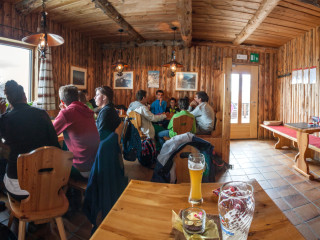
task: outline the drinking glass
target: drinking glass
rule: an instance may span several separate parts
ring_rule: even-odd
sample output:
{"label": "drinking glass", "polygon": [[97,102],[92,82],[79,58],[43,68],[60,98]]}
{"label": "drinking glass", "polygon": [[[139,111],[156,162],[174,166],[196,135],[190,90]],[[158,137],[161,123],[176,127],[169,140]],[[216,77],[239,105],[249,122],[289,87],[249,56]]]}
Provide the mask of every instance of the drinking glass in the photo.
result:
{"label": "drinking glass", "polygon": [[219,196],[218,207],[221,225],[222,231],[222,240],[243,240],[247,239],[249,230],[253,217],[255,205],[255,202],[253,194],[253,186],[245,182],[235,181],[226,183],[220,188],[220,192]]}
{"label": "drinking glass", "polygon": [[182,217],[183,227],[186,232],[190,234],[201,234],[205,231],[206,215],[205,211],[203,209],[195,207],[191,207],[186,209],[182,211]]}
{"label": "drinking glass", "polygon": [[203,201],[201,190],[201,185],[203,172],[205,167],[205,158],[203,154],[199,153],[195,153],[193,154],[189,154],[188,161],[188,166],[190,177],[191,185],[189,198],[189,202],[192,204],[201,204]]}

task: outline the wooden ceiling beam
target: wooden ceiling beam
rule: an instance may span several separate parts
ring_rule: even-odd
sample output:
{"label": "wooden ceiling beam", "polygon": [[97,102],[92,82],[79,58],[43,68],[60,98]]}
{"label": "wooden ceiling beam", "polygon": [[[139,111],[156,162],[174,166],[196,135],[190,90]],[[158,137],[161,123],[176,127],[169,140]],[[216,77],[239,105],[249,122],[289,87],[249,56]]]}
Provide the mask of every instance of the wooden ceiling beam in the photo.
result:
{"label": "wooden ceiling beam", "polygon": [[263,21],[275,7],[276,7],[280,0],[263,0],[259,8],[254,16],[249,20],[247,24],[242,30],[236,37],[233,42],[234,45],[239,45],[245,41],[260,25]]}
{"label": "wooden ceiling beam", "polygon": [[[34,11],[36,9],[42,6],[42,0],[23,0],[17,3],[16,3],[15,7],[18,12],[23,15],[27,15]],[[52,0],[46,0],[45,3],[46,3]]]}
{"label": "wooden ceiling beam", "polygon": [[186,47],[191,47],[192,39],[192,1],[190,0],[178,0],[177,3],[177,12],[178,20],[180,25],[180,29],[182,40],[183,40]]}
{"label": "wooden ceiling beam", "polygon": [[114,21],[126,32],[131,36],[139,43],[145,42],[145,39],[130,25],[112,5],[108,0],[92,0],[95,4],[96,7],[101,9],[104,13]]}
{"label": "wooden ceiling beam", "polygon": [[[170,40],[149,40],[142,43],[138,43],[133,41],[127,42],[123,42],[122,45],[123,48],[137,47],[141,47],[158,46],[164,47],[169,46],[173,46],[173,42]],[[103,48],[107,49],[108,48],[116,48],[114,49],[120,48],[119,43],[117,42],[112,42],[114,43],[109,43],[103,44]],[[175,46],[177,46],[183,48],[184,46],[184,42],[182,41],[176,41]]]}
{"label": "wooden ceiling beam", "polygon": [[298,1],[309,4],[314,5],[312,6],[320,7],[320,1],[318,0],[298,0]]}

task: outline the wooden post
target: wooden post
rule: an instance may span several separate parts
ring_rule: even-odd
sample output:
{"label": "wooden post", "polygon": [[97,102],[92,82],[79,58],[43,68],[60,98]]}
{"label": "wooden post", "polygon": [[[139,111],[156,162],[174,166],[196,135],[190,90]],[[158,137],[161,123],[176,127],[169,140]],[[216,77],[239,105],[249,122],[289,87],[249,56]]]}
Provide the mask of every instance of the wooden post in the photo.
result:
{"label": "wooden post", "polygon": [[192,1],[190,0],[178,0],[177,3],[177,14],[178,20],[180,24],[180,29],[182,40],[183,40],[186,47],[191,47],[192,35]]}
{"label": "wooden post", "polygon": [[224,101],[223,110],[222,132],[222,158],[225,162],[229,163],[230,147],[230,129],[231,107],[231,84],[232,62],[232,58],[224,58],[223,61],[224,83],[224,90],[223,103]]}

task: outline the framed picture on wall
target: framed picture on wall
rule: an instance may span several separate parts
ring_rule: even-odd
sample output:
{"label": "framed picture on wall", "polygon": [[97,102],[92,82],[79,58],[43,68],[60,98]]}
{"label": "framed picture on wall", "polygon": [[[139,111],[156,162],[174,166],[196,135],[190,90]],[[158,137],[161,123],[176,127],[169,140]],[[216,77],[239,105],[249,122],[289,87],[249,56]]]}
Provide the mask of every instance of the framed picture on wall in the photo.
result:
{"label": "framed picture on wall", "polygon": [[159,81],[160,71],[148,71],[148,88],[159,88]]}
{"label": "framed picture on wall", "polygon": [[196,72],[177,72],[176,75],[176,90],[179,91],[197,91],[198,81],[198,73]]}
{"label": "framed picture on wall", "polygon": [[133,72],[123,72],[123,75],[119,77],[117,72],[114,72],[114,89],[133,89]]}
{"label": "framed picture on wall", "polygon": [[87,87],[87,69],[74,66],[71,66],[71,84],[75,85],[79,89],[86,89]]}

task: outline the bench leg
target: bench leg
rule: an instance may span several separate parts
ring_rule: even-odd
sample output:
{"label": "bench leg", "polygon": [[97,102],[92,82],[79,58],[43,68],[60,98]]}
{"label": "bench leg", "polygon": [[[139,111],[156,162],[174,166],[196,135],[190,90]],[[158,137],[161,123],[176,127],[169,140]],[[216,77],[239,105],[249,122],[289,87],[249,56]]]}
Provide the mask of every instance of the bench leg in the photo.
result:
{"label": "bench leg", "polygon": [[275,149],[280,149],[285,146],[290,147],[291,143],[291,140],[288,139],[274,132],[273,131],[273,136],[276,138],[278,138],[278,142],[275,145]]}
{"label": "bench leg", "polygon": [[309,139],[309,134],[298,131],[297,132],[297,139],[298,143],[299,153],[296,157],[296,161],[294,165],[293,166],[295,170],[307,177],[311,180],[315,178],[314,177],[309,171],[309,168],[306,158],[310,156],[310,149],[308,149]]}

